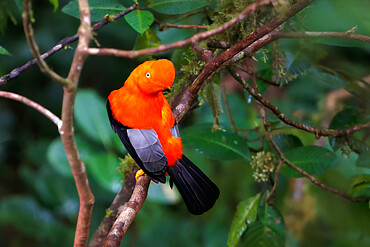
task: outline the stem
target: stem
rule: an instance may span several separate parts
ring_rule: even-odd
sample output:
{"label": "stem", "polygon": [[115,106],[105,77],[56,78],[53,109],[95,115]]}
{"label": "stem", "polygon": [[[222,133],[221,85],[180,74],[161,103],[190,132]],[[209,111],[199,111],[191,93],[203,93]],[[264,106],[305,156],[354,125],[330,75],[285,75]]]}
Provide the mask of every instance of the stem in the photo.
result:
{"label": "stem", "polygon": [[59,131],[62,125],[62,120],[50,111],[37,103],[25,97],[14,93],[2,91],[0,91],[0,97],[2,97],[18,101],[36,110],[51,120],[58,128]]}

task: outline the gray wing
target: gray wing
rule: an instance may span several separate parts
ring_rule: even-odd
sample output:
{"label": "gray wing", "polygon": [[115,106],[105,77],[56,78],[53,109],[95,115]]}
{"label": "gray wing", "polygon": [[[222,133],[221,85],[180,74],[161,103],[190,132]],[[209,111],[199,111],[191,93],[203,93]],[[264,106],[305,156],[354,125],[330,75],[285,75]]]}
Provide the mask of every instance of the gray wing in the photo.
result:
{"label": "gray wing", "polygon": [[172,136],[176,137],[180,137],[178,127],[179,126],[175,123],[173,127],[170,129]]}
{"label": "gray wing", "polygon": [[143,166],[151,173],[155,175],[163,175],[167,168],[167,160],[162,149],[162,146],[159,140],[156,132],[152,129],[127,129],[128,138],[135,151],[142,162]]}

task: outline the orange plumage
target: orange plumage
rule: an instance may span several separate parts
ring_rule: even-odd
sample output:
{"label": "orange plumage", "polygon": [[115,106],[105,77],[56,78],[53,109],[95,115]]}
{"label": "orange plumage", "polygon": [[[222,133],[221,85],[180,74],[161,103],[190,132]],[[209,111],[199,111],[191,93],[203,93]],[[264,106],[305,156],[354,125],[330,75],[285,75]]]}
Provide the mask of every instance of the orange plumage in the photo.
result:
{"label": "orange plumage", "polygon": [[114,118],[122,124],[130,128],[143,129],[154,129],[157,134],[168,162],[168,166],[173,166],[177,160],[182,157],[182,143],[180,138],[173,137],[169,129],[174,126],[175,120],[168,102],[161,91],[169,88],[173,83],[175,76],[175,70],[173,64],[168,60],[162,59],[157,61],[149,61],[145,62],[134,69],[126,81],[123,87],[112,92],[108,98]]}

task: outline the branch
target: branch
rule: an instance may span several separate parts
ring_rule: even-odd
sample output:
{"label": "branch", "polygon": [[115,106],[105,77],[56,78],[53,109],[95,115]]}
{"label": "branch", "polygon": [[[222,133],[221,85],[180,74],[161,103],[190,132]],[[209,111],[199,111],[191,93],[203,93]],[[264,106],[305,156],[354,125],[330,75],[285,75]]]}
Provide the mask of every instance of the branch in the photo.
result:
{"label": "branch", "polygon": [[255,52],[263,47],[272,41],[276,39],[277,31],[273,31],[283,23],[314,1],[315,0],[302,0],[293,5],[284,13],[273,19],[262,27],[258,28],[251,34],[246,37],[241,41],[219,55],[210,62],[206,64],[204,68],[200,73],[191,86],[187,89],[179,100],[180,102],[174,110],[174,113],[178,115],[180,119],[189,109],[201,91],[213,77],[217,72],[230,63],[238,61],[248,56],[250,56]]}
{"label": "branch", "polygon": [[113,224],[120,212],[123,205],[128,201],[133,192],[136,183],[135,176],[137,169],[133,169],[130,175],[125,178],[125,182],[123,186],[114,199],[110,206],[107,210],[107,216],[103,219],[91,240],[88,246],[91,247],[100,247],[103,243],[109,232]]}
{"label": "branch", "polygon": [[[27,62],[27,63],[20,67],[12,70],[9,74],[5,75],[0,78],[0,86],[4,86],[8,81],[13,79],[17,77],[31,67],[36,64],[38,60],[34,59]],[[78,34],[63,39],[56,44],[53,48],[39,56],[43,60],[44,60],[61,50],[68,45],[78,40]],[[106,18],[98,22],[92,27],[92,31],[97,31],[99,30],[107,24],[112,22],[111,19],[116,20],[131,12],[137,8],[138,4],[139,3],[135,3],[135,4],[123,11],[115,15],[110,19],[111,18]]]}
{"label": "branch", "polygon": [[130,199],[125,205],[123,209],[117,219],[114,223],[106,239],[103,244],[103,247],[113,247],[120,246],[121,241],[127,230],[141,208],[146,199],[150,180],[149,176],[140,176],[137,181],[134,190]]}
{"label": "branch", "polygon": [[269,124],[267,120],[265,115],[265,111],[263,107],[260,107],[260,110],[261,116],[263,120],[263,125],[265,129],[266,137],[271,147],[275,150],[279,157],[281,161],[282,161],[295,171],[307,178],[314,184],[321,188],[330,192],[347,200],[354,202],[365,202],[370,201],[370,197],[360,198],[351,197],[351,196],[343,192],[328,186],[326,184],[322,183],[316,179],[316,178],[300,168],[296,166],[287,159],[271,136],[268,126]]}
{"label": "branch", "polygon": [[61,131],[61,137],[74,178],[79,198],[80,204],[74,242],[74,246],[86,246],[88,239],[91,218],[94,201],[94,197],[89,186],[85,165],[80,158],[74,136],[73,126],[74,106],[79,78],[85,59],[85,55],[82,54],[82,50],[86,49],[91,38],[90,17],[90,12],[87,0],[78,0],[81,24],[78,31],[79,41],[73,59],[67,79],[72,82],[73,87],[64,87],[64,91],[62,107],[62,117],[63,125]]}
{"label": "branch", "polygon": [[0,91],[0,97],[2,97],[18,101],[36,110],[51,120],[58,128],[59,131],[60,129],[63,121],[50,111],[37,103],[25,97],[14,93],[2,91]]}
{"label": "branch", "polygon": [[317,136],[336,136],[334,137],[350,135],[356,132],[370,127],[370,122],[363,124],[356,125],[350,128],[346,129],[337,129],[335,130],[323,128],[321,129],[315,128],[292,120],[288,118],[281,112],[277,106],[273,105],[270,101],[265,98],[259,93],[254,90],[238,73],[231,69],[228,70],[234,78],[247,90],[249,94],[253,96],[256,100],[269,109],[282,121],[288,125],[292,126],[299,129],[315,134]]}
{"label": "branch", "polygon": [[227,22],[221,26],[212,30],[205,32],[196,34],[190,38],[169,44],[151,48],[138,50],[122,50],[110,48],[90,48],[85,50],[86,54],[93,55],[105,55],[103,56],[111,55],[121,57],[125,57],[134,58],[139,56],[157,53],[163,52],[171,49],[176,48],[182,47],[192,43],[198,42],[220,33],[242,20],[248,15],[255,12],[258,7],[269,4],[272,0],[264,0],[250,5],[242,11],[239,15]]}
{"label": "branch", "polygon": [[345,32],[307,32],[309,31],[303,32],[282,32],[279,34],[279,38],[290,38],[294,39],[309,38],[333,38],[346,39],[357,40],[365,42],[370,42],[370,36],[363,35],[354,33],[356,28],[352,28],[352,29]]}
{"label": "branch", "polygon": [[200,25],[179,25],[168,23],[162,23],[164,24],[159,24],[159,30],[161,31],[166,27],[170,28],[187,29],[203,29],[207,30],[208,28],[208,26]]}
{"label": "branch", "polygon": [[278,165],[275,170],[274,181],[274,182],[273,186],[271,190],[267,196],[265,200],[269,205],[272,205],[277,189],[279,182],[279,176],[280,172],[283,162],[284,161],[280,159]]}
{"label": "branch", "polygon": [[35,58],[38,65],[42,73],[43,73],[49,77],[54,81],[59,83],[63,85],[67,85],[71,84],[70,82],[56,73],[48,67],[48,66],[40,55],[39,48],[34,38],[34,33],[30,19],[31,4],[31,0],[23,0],[23,5],[24,9],[23,16],[23,23],[24,31],[28,44],[30,48],[31,52]]}

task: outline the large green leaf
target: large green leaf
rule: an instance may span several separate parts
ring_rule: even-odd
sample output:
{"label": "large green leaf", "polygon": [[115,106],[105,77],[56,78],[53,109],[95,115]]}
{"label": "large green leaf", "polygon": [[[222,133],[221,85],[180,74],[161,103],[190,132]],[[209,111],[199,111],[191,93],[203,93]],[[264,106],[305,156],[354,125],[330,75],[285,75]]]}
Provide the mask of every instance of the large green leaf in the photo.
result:
{"label": "large green leaf", "polygon": [[1,46],[0,47],[0,54],[3,55],[9,55],[10,56],[11,55],[6,49]]}
{"label": "large green leaf", "polygon": [[[106,15],[116,14],[125,10],[126,8],[122,5],[116,0],[107,0],[103,1],[97,0],[89,0],[89,5],[91,13],[91,20],[92,22],[96,22],[102,20],[105,16]],[[66,5],[62,8],[62,12],[63,12],[74,17],[79,19],[79,13],[78,0],[72,0]]]}
{"label": "large green leaf", "polygon": [[245,140],[241,137],[235,134],[231,131],[225,130],[218,130],[211,133],[211,127],[208,125],[199,125],[182,130],[181,134],[184,144],[193,147],[197,151],[206,156],[213,159],[220,160],[226,160],[243,159],[250,160],[250,154],[248,146]]}
{"label": "large green leaf", "polygon": [[[338,165],[338,161],[336,155],[332,152],[325,148],[317,146],[302,146],[304,147],[299,147],[291,150],[285,153],[286,158],[298,167],[302,169],[310,174],[318,174],[323,172],[329,168],[333,168]],[[303,177],[301,175],[289,167],[285,163],[281,169],[281,173],[289,177]]]}
{"label": "large green leaf", "polygon": [[54,217],[52,213],[42,207],[32,198],[25,196],[15,196],[11,197],[3,198],[0,205],[0,222],[3,224],[9,224],[24,234],[40,240],[53,241],[48,245],[53,246],[67,246],[72,244],[74,232],[69,228]]}
{"label": "large green leaf", "polygon": [[[365,113],[360,112],[356,109],[348,107],[344,109],[336,114],[333,118],[330,124],[329,128],[334,129],[345,129],[353,127],[355,125],[363,123],[369,121],[369,116]],[[329,136],[329,142],[333,150],[335,151],[342,147],[346,145],[344,138],[338,137]],[[349,138],[351,142],[357,149],[366,151],[368,149],[364,143],[353,136],[350,136]]]}
{"label": "large green leaf", "polygon": [[236,246],[239,241],[239,240],[242,235],[247,229],[250,224],[255,222],[255,221],[257,217],[257,212],[259,204],[260,198],[260,194],[258,194],[241,202],[238,206],[232,222],[230,231],[228,237],[227,246],[230,247]]}
{"label": "large green leaf", "polygon": [[119,165],[119,161],[118,157],[112,154],[108,153],[92,153],[88,158],[87,165],[87,169],[92,172],[90,173],[98,183],[101,186],[109,191],[116,192],[121,188],[120,177],[117,169]]}
{"label": "large green leaf", "polygon": [[363,175],[359,175],[354,177],[352,180],[353,181],[351,187],[350,191],[350,195],[351,195],[355,197],[370,197],[370,175],[364,174]]}
{"label": "large green leaf", "polygon": [[[69,163],[66,154],[63,144],[60,138],[56,138],[49,146],[47,152],[47,157],[48,161],[53,168],[63,176],[68,177],[73,177]],[[89,156],[92,152],[91,153],[89,145],[87,142],[82,139],[76,136],[76,140],[77,146],[79,150],[80,156],[83,161],[86,161]]]}
{"label": "large green leaf", "polygon": [[259,209],[258,220],[254,223],[252,223],[246,232],[243,241],[245,244],[242,246],[259,247],[284,247],[285,245],[286,234],[285,231],[285,224],[282,216],[278,210],[265,204],[261,211]]}
{"label": "large green leaf", "polygon": [[124,16],[125,19],[131,27],[139,33],[142,34],[151,26],[154,20],[154,17],[151,12],[142,10],[136,10]]}
{"label": "large green leaf", "polygon": [[288,134],[277,134],[273,136],[273,139],[278,146],[280,150],[284,153],[289,151],[292,149],[303,146],[302,142],[301,141],[297,136]]}
{"label": "large green leaf", "polygon": [[[76,122],[78,126],[83,132],[85,134],[95,141],[104,145],[107,149],[112,147],[117,146],[117,141],[118,137],[114,133],[110,125],[104,101],[95,91],[91,90],[80,90],[77,94],[76,98],[75,107],[75,116]],[[123,145],[119,145],[120,148]]]}
{"label": "large green leaf", "polygon": [[[344,32],[356,27],[356,32],[366,35],[370,35],[370,30],[368,10],[370,9],[370,2],[361,0],[327,0],[323,1],[316,1],[310,5],[310,8],[306,8],[303,13],[304,17],[304,30],[325,31],[330,30]],[[319,39],[315,42],[322,42],[330,45],[347,46],[366,46],[366,44],[357,40],[339,39],[327,38],[329,39]],[[362,6],[359,8],[353,7],[355,6]],[[334,21],[326,21],[328,20],[336,20]]]}
{"label": "large green leaf", "polygon": [[189,12],[194,11],[200,8],[204,7],[208,5],[208,2],[205,0],[154,0],[147,6],[160,13],[172,15],[183,14]]}

